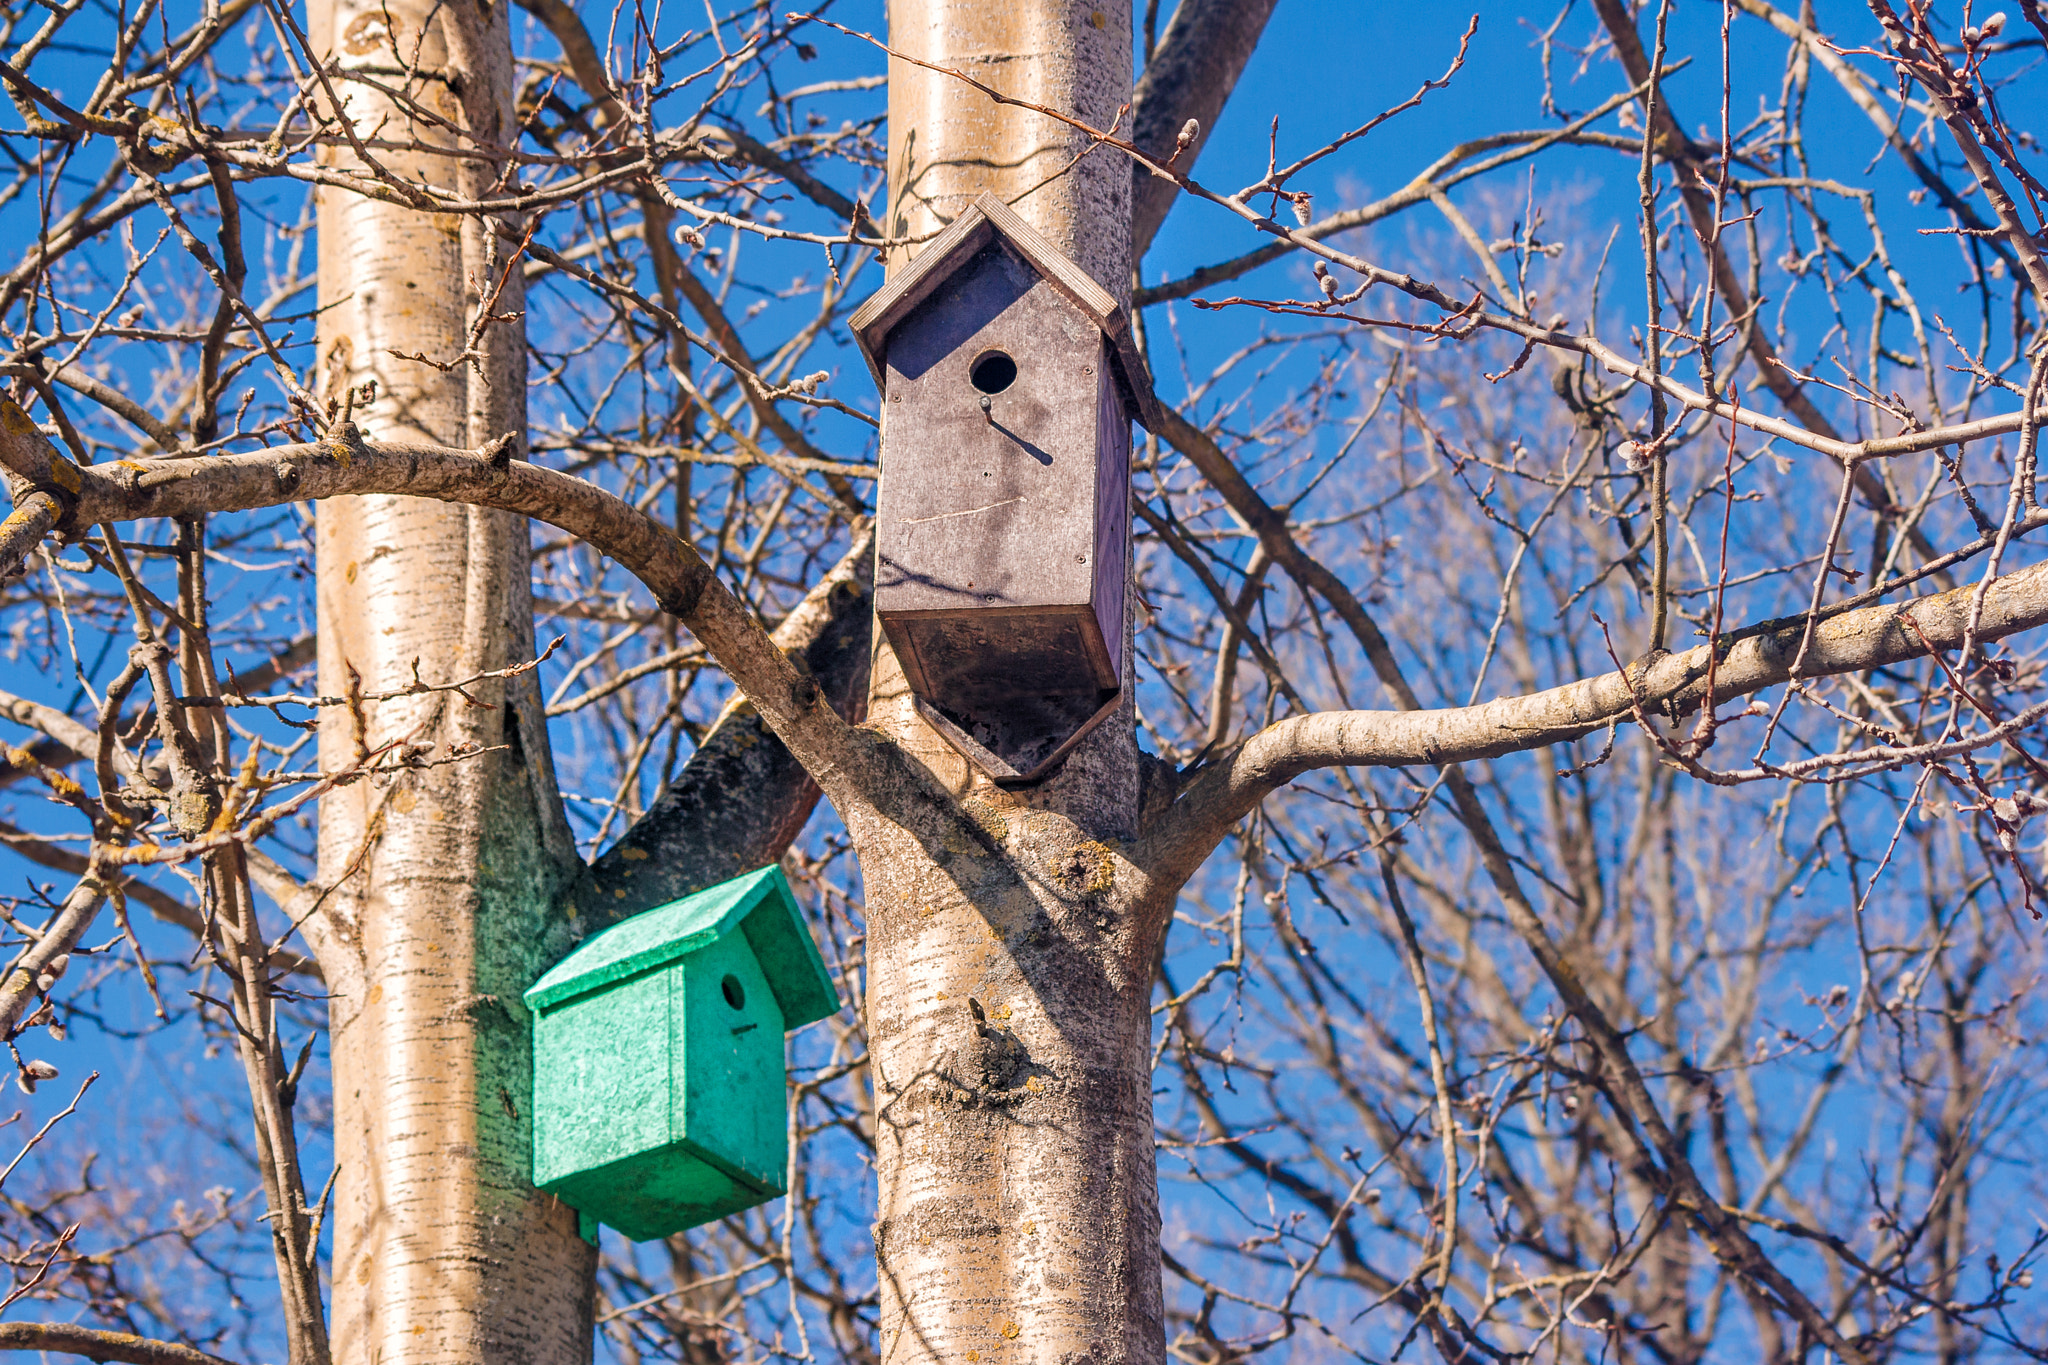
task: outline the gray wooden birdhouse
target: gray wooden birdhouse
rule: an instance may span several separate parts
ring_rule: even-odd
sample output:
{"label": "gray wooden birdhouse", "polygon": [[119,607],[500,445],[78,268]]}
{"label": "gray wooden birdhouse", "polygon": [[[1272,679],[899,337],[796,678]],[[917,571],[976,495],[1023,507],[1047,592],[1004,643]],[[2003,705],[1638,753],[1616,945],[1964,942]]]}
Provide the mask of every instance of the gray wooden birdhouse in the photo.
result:
{"label": "gray wooden birdhouse", "polygon": [[996,775],[1021,779],[1050,764],[1075,727],[1059,717],[1090,717],[1116,696],[1122,678],[1131,419],[1156,429],[1154,401],[1123,310],[1111,295],[994,196],[983,195],[852,317],[851,328],[884,396],[875,609],[915,694],[956,723],[999,759]]}

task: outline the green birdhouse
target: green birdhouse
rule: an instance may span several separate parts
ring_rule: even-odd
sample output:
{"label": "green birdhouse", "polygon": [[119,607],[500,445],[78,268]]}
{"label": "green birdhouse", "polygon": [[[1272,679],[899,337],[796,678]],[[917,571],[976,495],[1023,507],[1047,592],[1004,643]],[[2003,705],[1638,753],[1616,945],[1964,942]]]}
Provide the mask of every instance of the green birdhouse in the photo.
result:
{"label": "green birdhouse", "polygon": [[784,1033],[836,1012],[839,998],[779,868],[772,865],[636,916],[590,939],[541,978],[523,996],[534,1018],[534,1183],[584,1214],[639,1241],[659,1238],[774,1199],[788,1190]]}

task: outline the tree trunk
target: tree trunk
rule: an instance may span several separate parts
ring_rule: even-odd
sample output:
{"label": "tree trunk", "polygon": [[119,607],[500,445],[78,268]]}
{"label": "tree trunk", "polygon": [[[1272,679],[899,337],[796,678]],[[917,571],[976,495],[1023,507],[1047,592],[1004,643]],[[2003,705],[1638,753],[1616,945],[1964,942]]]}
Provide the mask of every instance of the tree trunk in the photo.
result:
{"label": "tree trunk", "polygon": [[[967,827],[938,813],[846,811],[866,884],[869,941],[868,1018],[878,1121],[878,1260],[884,1361],[1149,1362],[1164,1359],[1147,1011],[1155,924],[1127,912],[1118,848],[1137,828],[1140,772],[1129,703],[1038,790],[1011,794],[993,788],[917,718],[898,665],[878,633],[870,705],[873,723],[966,803]],[[1130,297],[1130,168],[1066,126],[1015,107],[999,107],[951,77],[890,61],[890,227],[896,234],[931,234],[985,190],[999,195],[1120,299]],[[1129,0],[1077,6],[1066,0],[891,0],[889,33],[896,50],[969,74],[1004,92],[1108,127],[1132,96]],[[884,432],[884,467],[900,471],[920,452],[890,448]]]}
{"label": "tree trunk", "polygon": [[[521,989],[569,946],[573,925],[551,908],[578,865],[556,792],[539,694],[532,673],[468,688],[481,706],[445,692],[368,705],[322,712],[321,765],[330,772],[389,746],[416,765],[345,786],[322,802],[319,880],[331,890],[316,945],[330,987],[337,1185],[333,1224],[333,1347],[337,1362],[581,1365],[591,1356],[592,1251],[578,1238],[575,1214],[529,1186],[529,1052]],[[498,320],[472,332],[481,309],[503,316],[523,309],[521,276],[487,222],[419,212],[328,188],[319,203],[320,384],[331,398],[374,379],[377,397],[354,411],[366,434],[473,447],[510,432],[525,453],[524,323]],[[318,509],[319,685],[330,696],[403,687],[417,673],[429,683],[456,681],[533,657],[527,521],[515,515],[404,497],[332,499]],[[334,88],[362,136],[442,148],[377,155],[391,174],[482,194],[499,178],[498,164],[450,155],[451,134],[347,73],[358,70],[475,136],[471,148],[514,140],[507,6],[483,0],[314,0],[313,47],[341,63]]]}

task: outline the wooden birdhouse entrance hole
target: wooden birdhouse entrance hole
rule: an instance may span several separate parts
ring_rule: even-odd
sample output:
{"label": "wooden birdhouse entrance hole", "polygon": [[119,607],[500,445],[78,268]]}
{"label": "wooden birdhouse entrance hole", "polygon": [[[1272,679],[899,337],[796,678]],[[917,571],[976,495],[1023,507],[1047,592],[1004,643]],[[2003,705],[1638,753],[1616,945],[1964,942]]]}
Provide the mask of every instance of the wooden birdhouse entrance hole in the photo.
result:
{"label": "wooden birdhouse entrance hole", "polygon": [[1092,726],[1114,709],[1123,682],[1128,564],[1130,421],[1155,425],[1151,395],[1120,304],[999,201],[985,194],[852,318],[853,331],[884,395],[875,609],[925,718],[953,746],[1005,785],[1024,785],[1050,774]]}

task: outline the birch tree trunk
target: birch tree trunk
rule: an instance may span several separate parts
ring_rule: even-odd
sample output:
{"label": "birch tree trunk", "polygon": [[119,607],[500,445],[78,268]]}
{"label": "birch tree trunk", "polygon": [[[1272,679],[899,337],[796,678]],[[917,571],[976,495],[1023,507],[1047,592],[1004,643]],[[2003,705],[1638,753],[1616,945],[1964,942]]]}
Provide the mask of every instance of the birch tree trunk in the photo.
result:
{"label": "birch tree trunk", "polygon": [[[1004,793],[979,776],[917,718],[899,667],[878,633],[870,705],[871,721],[964,801],[971,822],[847,810],[867,891],[870,1033],[878,1119],[879,1206],[876,1232],[884,1361],[1147,1362],[1164,1359],[1149,1051],[1152,924],[1125,911],[1118,848],[1136,831],[1141,773],[1129,706],[1083,743],[1060,773],[1033,792]],[[985,190],[1002,198],[1120,299],[1130,296],[1130,176],[1127,161],[1095,154],[1070,127],[1014,107],[999,107],[958,81],[893,58],[889,66],[890,226],[894,234],[931,234]],[[924,61],[960,70],[1004,92],[1108,128],[1132,96],[1129,0],[1030,0],[997,6],[969,0],[891,0],[891,46]],[[891,448],[884,432],[885,472],[903,469],[919,452]]]}
{"label": "birch tree trunk", "polygon": [[[578,865],[557,795],[539,696],[531,673],[471,689],[480,706],[445,693],[322,713],[322,766],[345,767],[366,747],[400,746],[419,766],[341,789],[322,802],[319,880],[330,892],[318,951],[330,987],[337,1185],[334,1219],[333,1342],[337,1362],[581,1365],[591,1356],[592,1251],[578,1238],[575,1214],[529,1187],[529,1053],[521,989],[569,946],[571,924],[551,909]],[[331,397],[374,380],[375,400],[354,410],[366,435],[473,447],[511,432],[525,454],[525,335],[521,276],[485,221],[429,214],[330,188],[319,202],[320,382]],[[527,521],[516,514],[382,495],[322,502],[318,522],[319,677],[329,695],[403,687],[417,669],[430,682],[460,679],[533,657]],[[362,137],[440,149],[378,156],[389,173],[482,196],[499,177],[499,162],[461,156],[448,126],[466,130],[462,150],[514,140],[507,6],[486,0],[313,0],[311,39],[342,68],[333,86]],[[371,85],[371,79],[446,121],[438,125]],[[485,308],[500,319],[472,328]]]}

